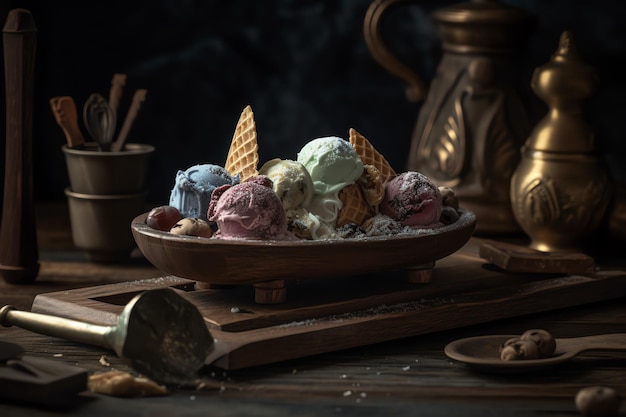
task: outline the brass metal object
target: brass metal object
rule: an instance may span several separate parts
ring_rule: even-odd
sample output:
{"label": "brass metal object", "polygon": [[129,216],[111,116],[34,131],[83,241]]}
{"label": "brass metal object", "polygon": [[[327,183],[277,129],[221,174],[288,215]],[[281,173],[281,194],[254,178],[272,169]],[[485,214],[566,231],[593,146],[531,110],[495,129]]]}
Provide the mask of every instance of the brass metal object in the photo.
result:
{"label": "brass metal object", "polygon": [[462,205],[475,213],[477,218],[476,233],[507,233],[519,230],[510,205],[510,178],[520,158],[520,148],[530,131],[531,127],[516,87],[522,80],[518,72],[520,61],[525,51],[533,24],[533,17],[521,9],[501,4],[494,0],[475,0],[435,12],[433,17],[439,27],[444,53],[427,95],[425,86],[420,76],[400,62],[390,51],[383,41],[380,24],[385,14],[396,7],[411,2],[407,0],[376,0],[370,6],[365,17],[364,32],[366,43],[373,57],[385,68],[408,83],[407,98],[417,102],[424,100],[413,135],[407,169],[418,171],[430,177],[437,185],[453,187]]}
{"label": "brass metal object", "polygon": [[593,68],[582,61],[576,49],[571,33],[563,32],[557,49],[548,63],[536,69],[532,78],[531,86],[536,95],[548,104],[549,110],[545,117],[539,121],[523,147],[521,160],[511,179],[511,200],[515,217],[522,228],[531,238],[531,248],[543,251],[573,251],[580,250],[584,242],[600,225],[610,200],[611,186],[607,169],[597,152],[592,128],[583,116],[583,101],[592,95],[597,83],[597,75]]}
{"label": "brass metal object", "polygon": [[72,341],[94,345],[111,349],[120,357],[128,360],[134,369],[160,383],[179,383],[191,380],[199,369],[204,365],[205,359],[214,347],[214,341],[201,314],[194,305],[169,288],[144,291],[136,296],[127,304],[114,325],[107,326],[78,321],[60,317],[16,310],[13,306],[8,305],[0,309],[0,324],[7,327],[14,325],[31,331]]}

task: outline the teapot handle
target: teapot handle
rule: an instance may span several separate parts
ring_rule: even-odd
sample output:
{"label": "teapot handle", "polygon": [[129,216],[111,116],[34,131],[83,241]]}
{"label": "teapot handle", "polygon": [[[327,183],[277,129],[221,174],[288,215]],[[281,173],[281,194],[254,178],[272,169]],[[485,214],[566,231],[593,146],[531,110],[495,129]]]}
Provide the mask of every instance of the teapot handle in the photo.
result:
{"label": "teapot handle", "polygon": [[426,87],[421,77],[414,71],[405,65],[392,53],[384,42],[381,35],[380,24],[384,15],[390,10],[405,3],[412,1],[410,0],[375,0],[369,7],[366,13],[364,24],[364,35],[367,47],[375,60],[383,67],[392,74],[405,81],[408,85],[406,92],[407,99],[411,102],[421,102],[425,97],[426,91]]}

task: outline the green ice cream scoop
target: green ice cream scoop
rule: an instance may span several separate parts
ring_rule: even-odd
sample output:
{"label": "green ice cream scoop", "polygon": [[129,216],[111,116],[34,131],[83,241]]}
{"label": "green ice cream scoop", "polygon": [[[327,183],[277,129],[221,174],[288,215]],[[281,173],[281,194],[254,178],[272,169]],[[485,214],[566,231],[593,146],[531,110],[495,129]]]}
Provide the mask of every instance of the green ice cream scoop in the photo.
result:
{"label": "green ice cream scoop", "polygon": [[336,193],[344,187],[355,182],[361,175],[363,171],[363,164],[359,156],[356,151],[348,141],[338,137],[331,136],[315,139],[307,143],[297,155],[297,161],[304,165],[313,180],[314,190],[315,194],[323,194]]}

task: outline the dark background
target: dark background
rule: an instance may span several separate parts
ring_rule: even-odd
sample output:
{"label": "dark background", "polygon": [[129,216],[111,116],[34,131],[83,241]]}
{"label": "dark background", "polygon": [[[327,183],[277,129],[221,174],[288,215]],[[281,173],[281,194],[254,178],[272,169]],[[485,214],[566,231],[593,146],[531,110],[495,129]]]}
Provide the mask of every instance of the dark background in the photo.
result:
{"label": "dark background", "polygon": [[[372,59],[363,39],[363,22],[370,0],[296,0],[250,1],[168,0],[1,1],[3,19],[10,8],[25,7],[33,13],[38,29],[33,141],[35,196],[37,200],[63,200],[63,190],[69,183],[61,147],[66,142],[50,111],[49,98],[59,95],[73,95],[80,112],[88,95],[96,91],[107,97],[112,76],[116,71],[129,75],[120,112],[123,116],[134,89],[147,88],[148,93],[129,140],[157,146],[150,166],[149,200],[155,203],[166,203],[176,171],[197,163],[224,164],[232,134],[241,110],[249,103],[254,110],[258,133],[261,163],[274,157],[292,158],[309,139],[327,135],[345,136],[352,126],[370,139],[398,171],[403,170],[419,106],[405,100],[405,84],[385,71]],[[529,10],[537,19],[524,69],[529,84],[532,69],[545,63],[556,49],[561,31],[572,30],[583,59],[597,69],[601,83],[595,96],[589,101],[586,116],[595,129],[598,145],[617,182],[626,182],[625,92],[626,8],[621,1],[511,0],[503,2]],[[430,14],[457,1],[421,1],[419,6],[409,6],[389,16],[384,27],[388,42],[406,64],[415,69],[429,82],[433,75],[441,53],[439,38]],[[529,88],[524,92],[533,123],[545,113],[546,107],[533,96]]]}

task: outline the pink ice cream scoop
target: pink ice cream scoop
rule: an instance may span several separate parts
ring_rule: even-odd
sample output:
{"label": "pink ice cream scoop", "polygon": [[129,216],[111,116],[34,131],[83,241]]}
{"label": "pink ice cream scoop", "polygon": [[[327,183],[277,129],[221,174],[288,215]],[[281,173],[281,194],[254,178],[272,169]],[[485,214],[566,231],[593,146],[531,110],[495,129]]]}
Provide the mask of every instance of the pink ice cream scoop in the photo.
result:
{"label": "pink ice cream scoop", "polygon": [[442,201],[440,192],[437,186],[426,176],[418,172],[412,171],[408,171],[400,174],[392,179],[386,184],[384,197],[379,207],[381,213],[386,215],[406,226],[415,227],[429,226],[438,222],[441,214]]}
{"label": "pink ice cream scoop", "polygon": [[272,182],[266,176],[256,176],[245,182],[234,186],[224,185],[218,188],[213,192],[208,211],[208,220],[217,222],[218,230],[215,236],[226,238],[253,239],[286,239],[288,235],[287,228],[287,219],[281,201],[272,189]]}

